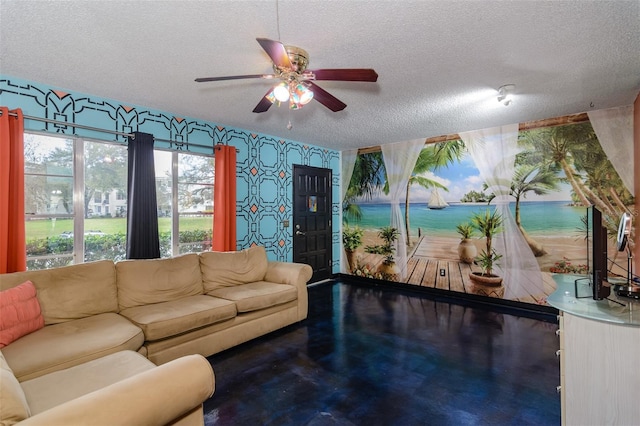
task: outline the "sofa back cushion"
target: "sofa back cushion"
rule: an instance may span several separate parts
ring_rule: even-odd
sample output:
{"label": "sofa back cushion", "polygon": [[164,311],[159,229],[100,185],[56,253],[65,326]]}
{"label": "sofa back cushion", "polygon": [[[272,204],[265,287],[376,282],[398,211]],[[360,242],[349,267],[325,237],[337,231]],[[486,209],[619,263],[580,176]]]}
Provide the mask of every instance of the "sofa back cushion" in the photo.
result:
{"label": "sofa back cushion", "polygon": [[194,253],[165,259],[133,260],[120,261],[116,263],[118,298],[120,309],[125,309],[143,305],[165,302],[179,299],[185,297],[203,294],[203,288],[198,255]]}
{"label": "sofa back cushion", "polygon": [[108,312],[118,312],[118,304],[114,262],[107,260],[103,260],[74,265],[42,270],[29,271],[6,274],[0,274],[0,290],[5,290],[30,280],[35,286],[39,302],[46,325],[54,324]]}
{"label": "sofa back cushion", "polygon": [[27,281],[19,285],[6,290],[0,291],[0,349],[21,337],[44,327],[44,320],[38,300],[36,296],[36,289],[31,281]]}
{"label": "sofa back cushion", "polygon": [[234,286],[263,280],[267,270],[268,262],[265,248],[261,246],[255,246],[241,251],[225,252],[206,252],[200,253],[200,265],[202,272],[202,276],[205,294],[209,292],[221,287]]}
{"label": "sofa back cushion", "polygon": [[12,425],[26,419],[31,416],[31,412],[26,400],[23,390],[1,352],[0,353],[0,425]]}

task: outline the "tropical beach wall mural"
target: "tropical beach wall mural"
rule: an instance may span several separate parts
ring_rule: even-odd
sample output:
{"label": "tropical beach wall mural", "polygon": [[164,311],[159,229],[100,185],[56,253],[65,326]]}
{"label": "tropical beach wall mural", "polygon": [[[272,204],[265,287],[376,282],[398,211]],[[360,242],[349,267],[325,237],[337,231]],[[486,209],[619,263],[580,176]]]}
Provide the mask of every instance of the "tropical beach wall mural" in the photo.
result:
{"label": "tropical beach wall mural", "polygon": [[440,137],[441,142],[425,143],[424,139],[384,145],[377,149],[343,153],[342,170],[344,273],[360,276],[536,304],[546,304],[546,297],[555,290],[554,273],[586,274],[588,270],[587,207],[593,204],[601,211],[610,237],[609,270],[625,277],[628,257],[614,248],[619,218],[625,211],[634,217],[630,243],[634,241],[637,208],[633,195],[633,105],[535,122],[516,124]]}

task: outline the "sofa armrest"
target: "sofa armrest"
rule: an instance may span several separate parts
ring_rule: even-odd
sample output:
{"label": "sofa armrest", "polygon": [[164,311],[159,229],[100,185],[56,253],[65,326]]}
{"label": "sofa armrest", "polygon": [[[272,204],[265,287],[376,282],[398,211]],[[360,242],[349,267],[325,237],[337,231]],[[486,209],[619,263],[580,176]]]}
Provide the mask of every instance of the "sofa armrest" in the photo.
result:
{"label": "sofa armrest", "polygon": [[308,313],[308,305],[307,284],[313,274],[312,267],[306,264],[287,262],[269,261],[264,280],[269,282],[287,284],[296,286],[298,291],[298,319],[302,320],[306,318]]}
{"label": "sofa armrest", "polygon": [[188,355],[169,362],[116,383],[37,414],[23,421],[20,425],[80,425],[84,424],[99,425],[165,425],[175,421],[199,406],[212,395],[215,389],[215,377],[209,362],[201,355]]}

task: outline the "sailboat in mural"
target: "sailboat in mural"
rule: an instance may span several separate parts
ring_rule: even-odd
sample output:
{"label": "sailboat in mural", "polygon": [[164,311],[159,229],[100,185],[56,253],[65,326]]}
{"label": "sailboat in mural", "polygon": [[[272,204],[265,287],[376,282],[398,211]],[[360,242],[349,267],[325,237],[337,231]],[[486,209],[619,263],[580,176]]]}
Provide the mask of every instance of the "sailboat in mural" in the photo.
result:
{"label": "sailboat in mural", "polygon": [[443,209],[449,206],[449,205],[444,199],[437,189],[434,189],[431,193],[430,200],[429,198],[428,204],[428,208],[431,209]]}

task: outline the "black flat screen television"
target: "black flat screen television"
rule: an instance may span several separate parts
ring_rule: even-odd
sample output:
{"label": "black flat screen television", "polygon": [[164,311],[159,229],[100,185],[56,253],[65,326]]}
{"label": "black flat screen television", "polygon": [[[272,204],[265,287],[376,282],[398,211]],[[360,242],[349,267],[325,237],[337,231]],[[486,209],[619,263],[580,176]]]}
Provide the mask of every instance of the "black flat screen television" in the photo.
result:
{"label": "black flat screen television", "polygon": [[610,294],[611,290],[610,285],[607,280],[608,276],[607,271],[608,260],[607,255],[607,230],[602,223],[602,213],[593,205],[587,208],[587,242],[588,254],[589,276],[594,300],[602,300],[607,298]]}

